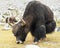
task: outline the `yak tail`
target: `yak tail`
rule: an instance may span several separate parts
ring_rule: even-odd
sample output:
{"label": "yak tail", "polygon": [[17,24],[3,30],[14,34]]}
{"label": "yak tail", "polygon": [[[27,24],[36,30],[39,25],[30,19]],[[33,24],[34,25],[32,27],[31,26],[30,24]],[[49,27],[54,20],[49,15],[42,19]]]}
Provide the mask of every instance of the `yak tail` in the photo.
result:
{"label": "yak tail", "polygon": [[53,21],[47,24],[46,25],[46,34],[51,33],[55,30],[56,24],[56,23],[57,22]]}

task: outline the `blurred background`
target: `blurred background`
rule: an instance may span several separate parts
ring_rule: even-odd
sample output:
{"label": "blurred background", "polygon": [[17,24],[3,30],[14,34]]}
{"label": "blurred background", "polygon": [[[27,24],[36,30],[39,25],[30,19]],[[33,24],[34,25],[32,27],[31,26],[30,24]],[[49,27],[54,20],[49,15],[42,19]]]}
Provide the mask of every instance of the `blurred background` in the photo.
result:
{"label": "blurred background", "polygon": [[[0,0],[0,19],[2,15],[3,16],[20,16],[21,19],[24,12],[25,8],[29,1],[32,1],[30,0]],[[60,20],[60,0],[37,0],[43,3],[44,4],[45,4],[51,8],[51,9],[54,13],[55,20]],[[9,11],[9,9],[10,9],[10,10]]]}
{"label": "blurred background", "polygon": [[[12,16],[16,18],[17,20],[21,20],[24,12],[27,4],[29,4],[27,3],[33,0],[0,0],[0,20],[0,24],[3,24],[1,22],[5,22],[5,18],[7,17],[11,17]],[[56,22],[60,23],[60,0],[36,0],[39,1],[46,5],[50,7],[54,14],[54,18]],[[59,28],[60,28],[60,27],[56,27]],[[3,17],[4,17],[4,18],[3,19]]]}

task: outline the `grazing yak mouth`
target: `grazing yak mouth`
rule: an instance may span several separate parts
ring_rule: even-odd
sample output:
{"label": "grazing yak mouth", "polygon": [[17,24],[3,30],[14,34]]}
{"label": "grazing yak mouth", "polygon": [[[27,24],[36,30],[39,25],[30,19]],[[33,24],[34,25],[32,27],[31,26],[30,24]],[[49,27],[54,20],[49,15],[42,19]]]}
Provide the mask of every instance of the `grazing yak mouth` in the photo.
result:
{"label": "grazing yak mouth", "polygon": [[[21,26],[23,27],[24,25],[26,25],[26,22],[22,18],[21,21],[19,21],[12,26],[13,29],[12,29],[12,32],[13,32],[14,36],[16,36],[17,34],[20,34],[20,33],[18,33],[18,30],[20,30],[19,27],[21,27]],[[18,44],[20,43],[20,44],[23,44],[25,42],[20,39],[16,39],[16,42]],[[21,32],[19,31],[19,32]]]}
{"label": "grazing yak mouth", "polygon": [[16,43],[19,44],[19,43],[22,44],[24,43],[20,40],[17,40]]}

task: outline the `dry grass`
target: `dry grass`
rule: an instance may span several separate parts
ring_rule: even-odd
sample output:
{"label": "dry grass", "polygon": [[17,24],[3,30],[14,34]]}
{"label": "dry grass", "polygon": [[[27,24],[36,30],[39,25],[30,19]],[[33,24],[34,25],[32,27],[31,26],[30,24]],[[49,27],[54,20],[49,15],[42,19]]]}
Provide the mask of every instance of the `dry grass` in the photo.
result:
{"label": "dry grass", "polygon": [[56,21],[57,27],[60,27],[60,22]]}
{"label": "dry grass", "polygon": [[[16,42],[16,40],[11,30],[2,30],[2,27],[4,26],[0,26],[0,48],[24,48],[24,46],[28,44],[32,44],[33,39],[31,38],[33,38],[29,32],[27,39],[26,37],[26,40],[24,44],[16,44],[15,40]],[[51,34],[48,34],[46,39],[48,39],[46,41],[42,41],[37,45],[40,46],[42,48],[60,48],[60,32],[55,32]]]}

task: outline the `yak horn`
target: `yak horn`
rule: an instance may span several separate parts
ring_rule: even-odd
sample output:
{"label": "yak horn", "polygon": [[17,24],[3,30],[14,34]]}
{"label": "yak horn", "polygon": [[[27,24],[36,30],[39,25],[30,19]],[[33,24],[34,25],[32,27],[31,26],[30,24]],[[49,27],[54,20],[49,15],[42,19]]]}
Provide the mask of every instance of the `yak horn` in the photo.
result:
{"label": "yak horn", "polygon": [[21,25],[23,26],[27,23],[22,19],[21,21],[22,21]]}

